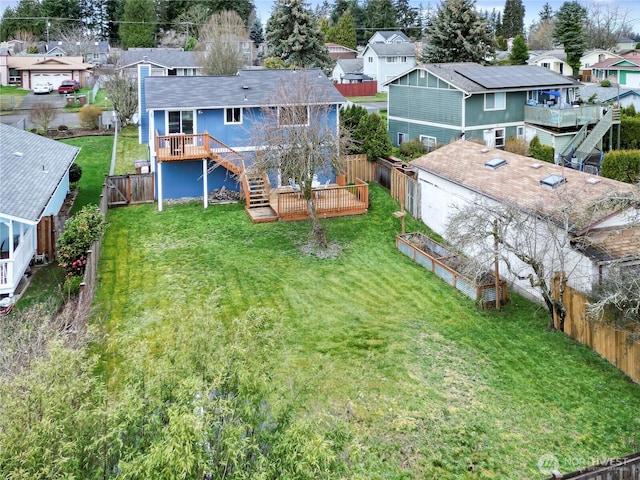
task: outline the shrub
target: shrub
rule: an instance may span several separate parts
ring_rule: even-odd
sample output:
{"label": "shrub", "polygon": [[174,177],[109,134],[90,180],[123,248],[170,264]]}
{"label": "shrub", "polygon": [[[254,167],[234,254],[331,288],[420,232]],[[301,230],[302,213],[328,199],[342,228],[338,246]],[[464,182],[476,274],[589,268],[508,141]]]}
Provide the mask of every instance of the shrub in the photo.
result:
{"label": "shrub", "polygon": [[504,150],[509,152],[514,153],[525,156],[527,155],[528,146],[526,140],[514,137],[510,137],[506,139]]}
{"label": "shrub", "polygon": [[425,145],[417,138],[403,143],[399,147],[399,151],[400,155],[406,160],[411,160],[427,153],[427,149]]}
{"label": "shrub", "polygon": [[66,298],[73,298],[77,297],[80,291],[80,285],[83,280],[83,276],[68,276],[65,280],[63,286],[63,292]]}
{"label": "shrub", "polygon": [[386,123],[378,113],[371,113],[361,119],[354,133],[354,140],[361,140],[361,152],[367,155],[369,161],[375,161],[379,157],[386,157],[392,149],[392,146],[387,133]]}
{"label": "shrub", "polygon": [[96,206],[88,205],[83,208],[77,215],[69,219],[65,224],[64,229],[58,240],[57,245],[59,264],[67,273],[68,276],[76,275],[78,276],[83,275],[86,264],[86,254],[91,244],[100,237],[106,226],[102,215]]}
{"label": "shrub", "polygon": [[59,125],[58,127],[58,131],[65,131],[69,130],[69,127],[66,125]]}
{"label": "shrub", "polygon": [[640,150],[627,150],[625,151],[612,151],[605,154],[603,160],[601,170],[604,177],[613,179],[628,183],[637,183],[640,179]]}
{"label": "shrub", "polygon": [[89,105],[85,105],[80,109],[79,114],[79,119],[82,126],[86,128],[90,128],[95,129],[99,127],[99,118],[102,112],[102,110],[98,107],[93,106]]}
{"label": "shrub", "polygon": [[82,175],[82,169],[77,163],[73,163],[70,168],[69,171],[69,179],[70,183],[77,183],[80,179]]}
{"label": "shrub", "polygon": [[554,149],[551,147],[542,145],[539,139],[536,135],[529,144],[528,156],[536,159],[550,163],[554,163]]}
{"label": "shrub", "polygon": [[605,79],[601,81],[600,84],[601,87],[609,87],[611,86],[611,82],[607,79]]}
{"label": "shrub", "polygon": [[610,135],[611,131],[607,131],[604,137],[604,145],[608,146],[612,145],[617,148],[618,128],[620,128],[620,149],[627,150],[634,150],[640,148],[640,116],[630,116],[625,114],[621,118],[621,122],[620,127],[613,127],[613,137]]}
{"label": "shrub", "polygon": [[39,102],[33,105],[29,113],[29,118],[33,124],[37,126],[46,133],[50,124],[56,116],[56,109],[51,103],[47,102]]}

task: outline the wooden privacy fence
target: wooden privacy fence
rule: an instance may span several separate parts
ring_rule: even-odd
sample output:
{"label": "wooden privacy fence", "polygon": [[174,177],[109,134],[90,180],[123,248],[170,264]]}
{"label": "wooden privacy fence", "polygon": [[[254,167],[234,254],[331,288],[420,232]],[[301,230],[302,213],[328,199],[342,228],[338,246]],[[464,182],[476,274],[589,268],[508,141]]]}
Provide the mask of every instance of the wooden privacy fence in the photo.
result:
{"label": "wooden privacy fence", "polygon": [[[632,379],[635,383],[640,383],[640,341],[634,338],[632,333],[620,330],[611,325],[591,322],[588,318],[586,312],[586,306],[589,300],[585,295],[566,285],[563,298],[567,312],[564,324],[564,332],[572,338],[590,347],[604,358],[617,367]],[[554,292],[559,281],[558,276],[554,280]],[[554,320],[557,328],[559,325],[558,319]]]}
{"label": "wooden privacy fence", "polygon": [[[588,467],[571,473],[565,474],[560,477],[564,480],[640,480],[640,452],[635,453],[619,458],[607,460],[597,465]],[[553,480],[559,477],[548,477],[548,480]]]}
{"label": "wooden privacy fence", "polygon": [[55,232],[55,217],[51,215],[42,218],[37,225],[37,254],[42,255],[46,255],[49,261],[53,261],[55,253],[55,245],[56,241]]}
{"label": "wooden privacy fence", "polygon": [[336,88],[343,96],[348,97],[375,96],[377,93],[377,81],[368,81],[370,82],[354,83],[333,83]]}
{"label": "wooden privacy fence", "polygon": [[103,188],[103,194],[106,198],[108,208],[130,204],[145,203],[150,203],[154,202],[154,173],[148,173],[146,174],[136,174],[114,175],[107,176],[105,182],[107,187],[106,194]]}
{"label": "wooden privacy fence", "polygon": [[359,154],[357,155],[346,155],[342,157],[341,161],[343,168],[343,173],[345,176],[345,183],[355,183],[357,178],[366,182],[370,182],[375,181],[375,162],[370,162],[365,154]]}

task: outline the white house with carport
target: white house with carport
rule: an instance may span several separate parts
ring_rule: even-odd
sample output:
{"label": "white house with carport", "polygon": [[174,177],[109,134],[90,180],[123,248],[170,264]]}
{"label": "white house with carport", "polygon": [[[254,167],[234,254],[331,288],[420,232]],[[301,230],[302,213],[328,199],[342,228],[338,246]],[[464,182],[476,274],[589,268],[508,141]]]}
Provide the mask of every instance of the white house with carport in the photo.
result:
{"label": "white house with carport", "polygon": [[69,170],[81,149],[0,123],[0,207],[0,297],[13,296],[19,283],[38,251],[37,225],[45,217],[58,214],[69,191]]}
{"label": "white house with carport", "polygon": [[[551,231],[560,239],[564,238],[563,261],[569,285],[581,291],[589,291],[592,285],[600,279],[610,262],[637,263],[640,259],[640,228],[637,223],[638,209],[617,207],[592,209],[594,202],[614,195],[629,196],[638,191],[631,185],[555,165],[465,140],[458,140],[410,162],[417,168],[420,200],[420,219],[435,232],[445,236],[452,214],[468,205],[484,205],[480,212],[504,205],[512,206],[524,213],[525,222],[545,226],[535,230],[547,236]],[[510,274],[503,261],[500,266],[500,272],[517,290],[534,299],[542,299],[537,290],[530,285],[528,277],[532,269],[510,254],[501,250],[501,256],[508,260],[518,275]],[[557,252],[544,251],[535,252],[545,263],[547,272],[552,276],[557,266]],[[465,253],[472,258],[479,250],[473,246]],[[547,245],[541,237],[539,245]],[[493,240],[486,239],[493,246]],[[565,228],[566,218],[569,226]]]}

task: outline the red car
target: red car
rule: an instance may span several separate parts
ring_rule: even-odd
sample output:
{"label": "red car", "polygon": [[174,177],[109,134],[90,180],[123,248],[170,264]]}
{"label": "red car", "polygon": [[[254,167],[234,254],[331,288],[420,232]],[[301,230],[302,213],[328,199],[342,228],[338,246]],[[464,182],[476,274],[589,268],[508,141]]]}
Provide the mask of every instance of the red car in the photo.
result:
{"label": "red car", "polygon": [[80,87],[79,82],[75,80],[64,80],[60,85],[58,88],[58,93],[61,94],[72,94],[78,91]]}

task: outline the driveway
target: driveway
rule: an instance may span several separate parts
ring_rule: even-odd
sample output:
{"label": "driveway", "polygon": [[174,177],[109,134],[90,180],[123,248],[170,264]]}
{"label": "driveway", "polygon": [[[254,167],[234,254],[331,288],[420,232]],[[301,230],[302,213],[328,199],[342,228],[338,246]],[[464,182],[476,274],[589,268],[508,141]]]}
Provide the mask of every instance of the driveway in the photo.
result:
{"label": "driveway", "polygon": [[64,108],[66,100],[64,94],[58,94],[55,90],[48,94],[42,94],[36,95],[32,92],[25,96],[22,101],[20,105],[16,110],[31,110],[34,105],[41,102],[46,103],[50,103],[56,108]]}
{"label": "driveway", "polygon": [[48,94],[35,95],[31,92],[23,98],[20,104],[11,114],[7,114],[0,116],[0,122],[20,128],[28,129],[35,126],[29,119],[29,113],[35,104],[42,102],[52,104],[56,109],[56,115],[54,119],[50,124],[51,126],[66,125],[70,127],[80,126],[78,114],[74,112],[65,112],[64,107],[66,103],[66,95],[58,93],[55,91]]}

